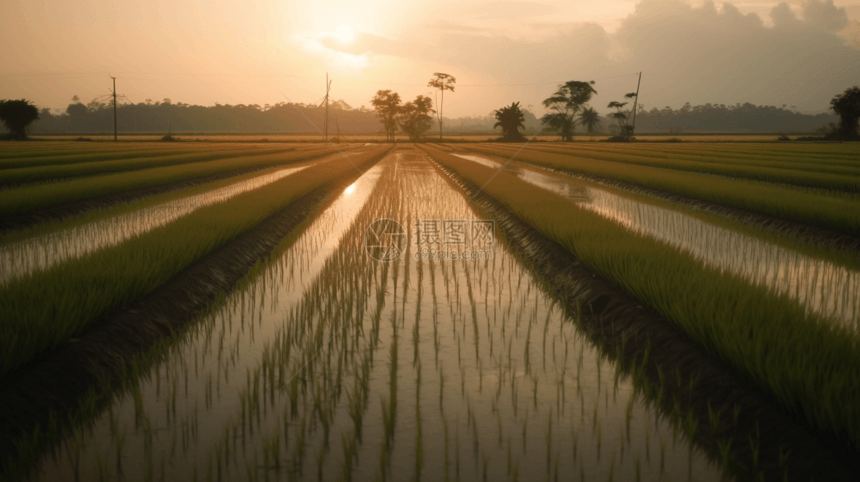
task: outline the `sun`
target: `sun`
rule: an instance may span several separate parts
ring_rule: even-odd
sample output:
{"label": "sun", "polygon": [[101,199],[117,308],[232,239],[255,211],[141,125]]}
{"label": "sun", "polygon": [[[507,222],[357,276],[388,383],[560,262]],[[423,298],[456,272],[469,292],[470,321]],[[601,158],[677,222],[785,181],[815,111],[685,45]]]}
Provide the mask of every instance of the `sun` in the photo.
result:
{"label": "sun", "polygon": [[343,43],[350,43],[354,40],[355,36],[354,32],[351,28],[347,26],[342,25],[337,27],[334,31],[328,33],[328,36],[332,37]]}

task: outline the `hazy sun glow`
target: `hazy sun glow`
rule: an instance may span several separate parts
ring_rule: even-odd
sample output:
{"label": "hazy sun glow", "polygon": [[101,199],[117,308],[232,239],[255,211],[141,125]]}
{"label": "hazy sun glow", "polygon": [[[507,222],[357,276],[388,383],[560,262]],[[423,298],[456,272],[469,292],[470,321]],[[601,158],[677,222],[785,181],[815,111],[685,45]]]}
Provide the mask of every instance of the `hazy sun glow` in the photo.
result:
{"label": "hazy sun glow", "polygon": [[325,36],[332,37],[343,43],[350,43],[354,40],[355,36],[354,31],[349,27],[342,25],[336,28],[333,32],[328,32]]}

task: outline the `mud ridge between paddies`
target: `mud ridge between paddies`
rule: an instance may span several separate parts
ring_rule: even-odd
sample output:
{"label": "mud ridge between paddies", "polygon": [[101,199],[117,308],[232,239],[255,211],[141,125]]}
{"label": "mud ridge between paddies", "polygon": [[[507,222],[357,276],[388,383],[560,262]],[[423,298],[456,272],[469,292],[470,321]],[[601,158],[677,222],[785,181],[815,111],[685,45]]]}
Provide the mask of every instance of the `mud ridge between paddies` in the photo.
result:
{"label": "mud ridge between paddies", "polygon": [[[360,177],[359,170],[352,170],[347,174],[336,178],[301,197],[283,210],[272,215],[231,242],[217,249],[130,306],[117,310],[76,338],[68,340],[54,350],[35,359],[0,380],[0,465],[15,456],[17,441],[33,432],[37,426],[44,428],[48,426],[51,413],[61,421],[72,415],[90,389],[101,389],[113,381],[123,366],[139,353],[176,333],[203,313],[217,297],[231,290],[258,263],[266,259],[288,234],[333,200],[340,191]],[[390,150],[384,150],[363,167],[367,170],[388,154]]]}
{"label": "mud ridge between paddies", "polygon": [[204,176],[112,194],[57,205],[20,214],[13,215],[0,218],[0,234],[31,227],[41,224],[61,221],[67,218],[99,209],[107,208],[160,194],[176,191],[270,168],[272,166],[261,166],[252,168],[240,169]]}
{"label": "mud ridge between paddies", "polygon": [[838,250],[850,252],[860,251],[860,238],[848,233],[800,223],[799,222],[711,202],[680,194],[670,191],[600,176],[563,169],[559,169],[521,160],[515,160],[520,164],[601,184],[675,203],[694,211],[704,212],[731,219],[746,225],[753,226],[778,235],[794,237],[800,241]]}
{"label": "mud ridge between paddies", "polygon": [[[576,256],[517,217],[493,197],[479,191],[479,187],[433,160],[434,165],[460,190],[495,221],[508,244],[549,291],[556,293],[571,313],[579,313],[584,332],[631,375],[645,382],[643,395],[669,413],[679,410],[680,418],[691,416],[697,421],[698,430],[687,434],[716,460],[720,458],[719,441],[730,441],[731,466],[726,469],[740,480],[753,479],[756,472],[762,471],[766,480],[782,480],[785,466],[790,480],[853,480],[860,471],[860,458],[852,446],[831,434],[816,431],[801,418],[790,413],[768,394],[764,393],[728,364],[709,354],[685,333],[608,282],[591,272]],[[716,427],[711,426],[709,411],[724,415]],[[760,453],[753,453],[750,440],[759,440]],[[736,421],[732,427],[731,416],[737,408]],[[780,463],[788,453],[788,461]]]}

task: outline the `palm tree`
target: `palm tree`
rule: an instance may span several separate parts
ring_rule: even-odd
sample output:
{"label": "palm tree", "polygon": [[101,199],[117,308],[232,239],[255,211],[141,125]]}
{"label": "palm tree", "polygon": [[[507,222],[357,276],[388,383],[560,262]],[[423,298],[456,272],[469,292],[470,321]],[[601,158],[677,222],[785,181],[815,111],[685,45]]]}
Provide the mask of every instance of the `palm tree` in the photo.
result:
{"label": "palm tree", "polygon": [[507,141],[517,141],[524,140],[523,136],[519,133],[519,128],[524,126],[524,115],[519,106],[519,102],[515,102],[509,105],[495,111],[495,117],[498,122],[494,125],[494,129],[501,126],[503,139]]}
{"label": "palm tree", "polygon": [[599,114],[593,107],[588,107],[581,112],[579,116],[580,120],[580,124],[584,126],[589,134],[593,134],[601,124],[601,119]]}
{"label": "palm tree", "polygon": [[550,97],[541,102],[550,112],[542,117],[541,122],[559,133],[563,141],[571,141],[576,124],[576,116],[587,104],[593,95],[597,93],[593,87],[594,81],[585,82],[581,81],[569,81],[559,86],[557,91]]}
{"label": "palm tree", "polygon": [[439,133],[440,141],[442,137],[443,109],[444,99],[444,91],[447,90],[454,92],[454,84],[456,83],[456,79],[452,76],[446,73],[440,73],[438,72],[433,74],[434,76],[428,83],[428,87],[432,87],[441,91],[442,102],[438,103],[438,95],[437,98],[437,104],[439,108],[437,113],[437,117],[440,129]]}

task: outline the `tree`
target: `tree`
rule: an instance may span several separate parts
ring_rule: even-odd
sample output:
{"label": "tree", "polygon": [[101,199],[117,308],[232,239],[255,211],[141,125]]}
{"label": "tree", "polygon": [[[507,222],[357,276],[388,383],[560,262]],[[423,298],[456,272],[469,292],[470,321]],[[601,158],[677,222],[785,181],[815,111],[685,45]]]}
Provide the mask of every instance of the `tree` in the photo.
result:
{"label": "tree", "polygon": [[830,102],[831,108],[840,118],[839,127],[835,134],[837,138],[845,140],[855,140],[860,139],[860,133],[858,133],[858,125],[860,122],[860,87],[855,86],[847,89],[844,93],[836,95]]}
{"label": "tree", "polygon": [[67,105],[66,113],[73,117],[81,116],[86,114],[88,111],[88,107],[79,102],[77,103]]}
{"label": "tree", "polygon": [[394,141],[394,135],[397,129],[397,118],[401,105],[401,100],[399,94],[388,90],[379,90],[373,99],[370,101],[373,106],[376,113],[380,118],[386,131],[388,141]]}
{"label": "tree", "polygon": [[34,121],[39,119],[39,112],[36,106],[24,99],[19,100],[6,100],[0,101],[0,118],[10,133],[11,140],[27,140],[26,128]]}
{"label": "tree", "polygon": [[630,140],[631,128],[627,121],[629,111],[625,112],[623,109],[627,104],[627,102],[621,102],[613,101],[609,103],[608,108],[615,108],[616,112],[610,114],[609,117],[615,119],[618,123],[620,131],[620,136],[625,140]]}
{"label": "tree", "polygon": [[593,107],[590,107],[583,109],[579,116],[580,120],[580,124],[584,126],[589,134],[593,134],[601,124],[601,119],[599,114]]}
{"label": "tree", "polygon": [[433,105],[433,100],[426,96],[418,95],[415,100],[407,103],[398,109],[397,120],[403,131],[407,133],[412,141],[418,141],[424,133],[432,127],[432,122],[433,118],[430,114],[435,112],[432,107]]}
{"label": "tree", "polygon": [[440,131],[439,135],[441,141],[442,137],[443,112],[442,112],[444,100],[444,91],[447,90],[454,91],[454,84],[456,83],[456,79],[449,74],[437,72],[433,74],[435,77],[428,82],[428,86],[438,89],[441,93],[441,103],[439,102],[437,96],[437,105],[440,107],[438,111],[437,116]]}
{"label": "tree", "polygon": [[519,133],[519,128],[524,126],[524,122],[525,118],[524,114],[519,107],[519,102],[515,102],[510,105],[494,111],[495,117],[497,121],[493,128],[501,127],[503,139],[507,141],[518,141],[525,140],[523,136]]}
{"label": "tree", "polygon": [[559,87],[553,95],[546,99],[541,103],[551,111],[542,117],[541,122],[559,133],[563,141],[573,141],[572,137],[576,124],[575,116],[587,105],[593,95],[597,93],[592,86],[595,82],[569,81]]}

